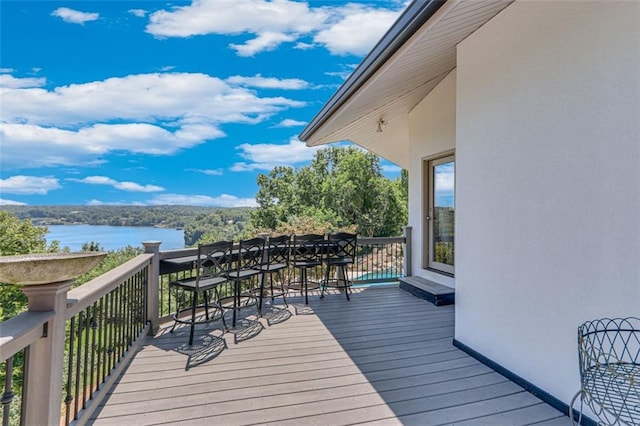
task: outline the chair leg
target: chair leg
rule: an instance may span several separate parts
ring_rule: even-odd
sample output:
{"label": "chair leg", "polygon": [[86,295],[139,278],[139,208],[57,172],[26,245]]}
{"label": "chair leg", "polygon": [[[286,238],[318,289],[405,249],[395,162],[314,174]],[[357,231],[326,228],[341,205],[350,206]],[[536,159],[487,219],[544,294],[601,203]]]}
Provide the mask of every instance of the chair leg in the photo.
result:
{"label": "chair leg", "polygon": [[327,265],[325,273],[325,279],[323,284],[322,285],[320,298],[323,299],[326,288],[328,284],[331,269],[331,265]]}
{"label": "chair leg", "polygon": [[[174,319],[174,323],[170,331],[172,334],[178,322],[177,320],[179,315],[181,306],[180,305],[180,300],[182,300],[181,298],[177,298],[176,309],[176,311]],[[184,293],[181,294],[184,296]]]}
{"label": "chair leg", "polygon": [[308,281],[307,268],[303,268],[303,281],[305,297],[305,304],[308,305]]}
{"label": "chair leg", "polygon": [[234,301],[232,309],[233,309],[232,318],[232,327],[236,327],[236,320],[237,312],[236,312],[239,307],[239,282],[236,281],[234,284],[234,295],[233,297]]}
{"label": "chair leg", "polygon": [[260,281],[260,289],[258,305],[258,311],[260,316],[262,316],[263,297],[264,295],[264,286],[266,278],[266,274],[264,272],[261,276]]}
{"label": "chair leg", "polygon": [[344,286],[344,290],[346,295],[347,300],[350,301],[349,290],[349,279],[347,273],[345,265],[341,265],[342,273],[342,277]]}
{"label": "chair leg", "polygon": [[217,305],[218,304],[221,314],[221,319],[223,324],[224,330],[224,332],[227,332],[228,330],[225,319],[225,314],[224,309],[221,304],[220,302],[221,298],[220,296],[220,292],[218,288],[215,289],[216,293],[216,296],[218,301]]}
{"label": "chair leg", "polygon": [[[284,286],[284,279],[282,270],[278,271],[278,272],[280,280],[280,291],[282,292],[282,296],[285,307],[288,307],[288,304],[286,300],[286,292]],[[273,294],[273,281],[271,282],[272,288],[272,296]]]}
{"label": "chair leg", "polygon": [[193,343],[194,335],[195,324],[196,310],[197,303],[198,293],[194,291],[193,293],[192,304],[192,314],[191,318],[190,331],[189,343],[190,347]]}
{"label": "chair leg", "polygon": [[206,290],[203,294],[204,299],[204,303],[206,319],[209,320],[209,314],[208,297],[208,293]]}

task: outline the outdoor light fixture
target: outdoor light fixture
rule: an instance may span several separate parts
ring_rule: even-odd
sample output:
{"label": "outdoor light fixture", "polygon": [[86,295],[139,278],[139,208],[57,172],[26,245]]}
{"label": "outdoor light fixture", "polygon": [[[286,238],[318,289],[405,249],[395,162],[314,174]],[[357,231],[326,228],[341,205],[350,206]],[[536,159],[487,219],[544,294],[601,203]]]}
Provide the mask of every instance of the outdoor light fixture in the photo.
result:
{"label": "outdoor light fixture", "polygon": [[383,131],[383,127],[387,125],[387,122],[382,118],[380,118],[377,123],[377,128],[378,129],[375,131],[379,133]]}

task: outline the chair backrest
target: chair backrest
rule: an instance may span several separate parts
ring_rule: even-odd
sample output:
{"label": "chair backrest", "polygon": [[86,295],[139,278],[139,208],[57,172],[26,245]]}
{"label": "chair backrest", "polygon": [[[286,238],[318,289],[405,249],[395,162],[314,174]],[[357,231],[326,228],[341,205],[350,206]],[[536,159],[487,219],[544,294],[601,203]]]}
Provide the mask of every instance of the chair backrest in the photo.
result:
{"label": "chair backrest", "polygon": [[326,243],[325,236],[320,234],[305,234],[303,235],[294,235],[293,238],[291,250],[291,255],[295,261],[308,261],[321,259],[323,250]]}
{"label": "chair backrest", "polygon": [[265,239],[261,237],[255,237],[255,238],[240,240],[236,269],[238,270],[255,269],[260,268],[263,263],[263,259],[265,244]]}
{"label": "chair backrest", "polygon": [[266,245],[268,253],[267,260],[267,266],[275,264],[286,264],[289,262],[290,254],[291,237],[288,235],[284,235],[276,237],[270,237]]}
{"label": "chair backrest", "polygon": [[233,241],[220,241],[216,242],[203,244],[198,245],[197,270],[196,285],[198,288],[201,277],[222,276],[226,276],[234,260],[232,251],[233,245]]}
{"label": "chair backrest", "polygon": [[328,234],[329,249],[328,254],[329,257],[338,258],[349,258],[354,262],[357,250],[357,234],[343,232]]}

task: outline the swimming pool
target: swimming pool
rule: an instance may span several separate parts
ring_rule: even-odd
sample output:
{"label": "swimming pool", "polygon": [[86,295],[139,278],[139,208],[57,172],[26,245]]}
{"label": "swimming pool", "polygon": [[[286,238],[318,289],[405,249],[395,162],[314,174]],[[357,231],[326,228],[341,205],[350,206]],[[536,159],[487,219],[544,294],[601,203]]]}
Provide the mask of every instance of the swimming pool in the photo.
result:
{"label": "swimming pool", "polygon": [[[354,278],[354,282],[353,286],[356,287],[379,286],[393,284],[398,284],[398,278],[402,275],[389,269],[389,270],[378,271],[370,272],[364,274],[358,277]],[[366,280],[375,280],[375,282],[361,282]]]}

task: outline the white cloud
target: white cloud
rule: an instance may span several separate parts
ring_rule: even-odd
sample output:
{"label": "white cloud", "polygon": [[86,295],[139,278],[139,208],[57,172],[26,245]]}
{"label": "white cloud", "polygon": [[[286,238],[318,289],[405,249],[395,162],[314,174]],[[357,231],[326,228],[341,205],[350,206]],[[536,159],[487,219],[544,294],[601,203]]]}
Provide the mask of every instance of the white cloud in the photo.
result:
{"label": "white cloud", "polygon": [[446,192],[453,192],[455,184],[455,172],[453,163],[447,163],[449,164],[444,164],[437,167],[435,179],[436,181],[435,183],[438,190]]}
{"label": "white cloud", "polygon": [[303,50],[309,50],[315,47],[315,45],[310,43],[299,42],[295,44],[294,49]]}
{"label": "white cloud", "polygon": [[282,43],[295,41],[295,37],[281,33],[265,32],[260,34],[256,37],[242,44],[230,44],[229,46],[237,52],[238,56],[245,57],[250,57],[260,52],[267,51],[273,51]]}
{"label": "white cloud", "polygon": [[220,176],[224,174],[224,173],[223,169],[187,169],[187,171],[191,171],[211,176]]}
{"label": "white cloud", "polygon": [[0,179],[0,192],[8,194],[33,194],[46,195],[49,191],[61,188],[58,178],[17,175],[18,176],[12,176],[6,179]]}
{"label": "white cloud", "polygon": [[167,194],[164,194],[157,196],[148,203],[152,205],[184,205],[201,206],[224,207],[256,207],[257,204],[254,198],[240,198],[233,195],[225,194],[215,197],[204,195]]}
{"label": "white cloud", "polygon": [[260,74],[251,77],[239,76],[233,76],[226,79],[227,82],[235,85],[270,89],[301,90],[309,87],[309,83],[300,79],[280,79],[269,77],[264,77]]}
{"label": "white cloud", "polygon": [[395,165],[391,165],[387,164],[388,165],[383,165],[381,166],[381,170],[386,173],[400,173],[402,169],[401,167]]}
{"label": "white cloud", "polygon": [[281,122],[274,126],[275,127],[285,127],[283,128],[292,127],[303,126],[308,123],[303,121],[299,121],[291,119],[285,119],[281,121]]}
{"label": "white cloud", "polygon": [[27,203],[4,199],[0,198],[0,205],[27,205]]}
{"label": "white cloud", "polygon": [[305,103],[282,97],[260,97],[253,91],[205,74],[193,73],[154,73],[128,76],[87,83],[58,87],[52,90],[40,88],[0,88],[3,101],[0,117],[0,138],[3,142],[3,167],[36,167],[58,165],[70,165],[100,161],[100,156],[115,150],[158,155],[167,155],[226,135],[219,127],[227,123],[252,124],[262,122],[274,114],[289,108],[305,106]]}
{"label": "white cloud", "polygon": [[288,144],[242,144],[235,148],[241,151],[240,156],[250,162],[239,162],[234,164],[230,169],[237,172],[259,170],[270,170],[276,166],[283,165],[292,165],[312,160],[315,153],[321,147],[307,147],[305,143],[300,141],[296,138],[292,138]]}
{"label": "white cloud", "polygon": [[164,66],[160,68],[160,71],[165,72],[171,71],[172,70],[176,68],[175,66]]}
{"label": "white cloud", "polygon": [[132,14],[137,17],[144,17],[147,15],[147,11],[146,11],[142,9],[130,9],[128,12]]}
{"label": "white cloud", "polygon": [[346,80],[353,71],[357,68],[358,64],[342,64],[343,70],[339,71],[326,72],[325,74],[328,76],[334,77],[338,77],[343,80]]}
{"label": "white cloud", "polygon": [[385,9],[374,9],[363,5],[349,4],[340,9],[340,18],[328,27],[319,31],[314,37],[314,41],[325,46],[332,54],[341,55],[353,54],[360,55],[365,55],[385,33],[392,25],[398,17],[401,11],[393,11]]}
{"label": "white cloud", "polygon": [[60,7],[52,12],[52,16],[60,17],[64,22],[78,24],[82,25],[86,22],[98,20],[100,15],[97,13],[88,13],[79,11],[64,7]]}
{"label": "white cloud", "polygon": [[162,10],[151,14],[147,32],[159,37],[187,37],[195,35],[216,34],[233,34],[246,33],[261,34],[266,32],[275,33],[302,33],[307,32],[324,22],[328,16],[322,8],[310,9],[306,3],[286,0],[273,1],[259,0],[193,0],[190,6],[175,7],[170,10]]}
{"label": "white cloud", "polygon": [[107,185],[123,191],[132,192],[159,192],[164,191],[164,187],[153,185],[142,185],[134,182],[124,181],[117,181],[111,178],[104,176],[89,176],[82,179],[69,179],[71,180],[88,184],[101,185]]}
{"label": "white cloud", "polygon": [[0,68],[0,73],[11,73],[15,71],[13,68]]}
{"label": "white cloud", "polygon": [[241,56],[252,56],[259,52],[273,50],[283,43],[295,42],[294,49],[308,49],[316,45],[322,45],[332,53],[340,55],[349,54],[364,55],[377,42],[398,16],[401,11],[350,4],[335,6],[310,7],[308,3],[288,0],[269,1],[263,0],[193,0],[190,5],[155,12],[150,15],[146,31],[157,37],[186,37],[209,34],[236,35],[252,35],[253,37],[242,43],[236,43],[229,45]]}
{"label": "white cloud", "polygon": [[16,78],[9,74],[0,74],[0,87],[16,89],[41,87],[46,85],[46,78]]}

